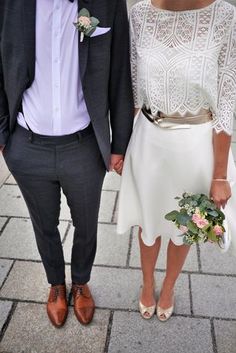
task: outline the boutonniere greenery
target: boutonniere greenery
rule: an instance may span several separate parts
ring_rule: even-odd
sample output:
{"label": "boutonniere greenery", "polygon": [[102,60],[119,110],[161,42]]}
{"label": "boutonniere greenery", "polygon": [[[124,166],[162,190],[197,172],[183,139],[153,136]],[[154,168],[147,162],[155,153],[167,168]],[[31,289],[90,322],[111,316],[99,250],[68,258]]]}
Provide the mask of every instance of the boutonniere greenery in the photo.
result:
{"label": "boutonniere greenery", "polygon": [[78,14],[78,17],[77,22],[74,23],[75,26],[81,34],[80,35],[80,42],[82,42],[84,38],[84,36],[88,36],[89,37],[93,34],[97,27],[100,22],[97,18],[93,17],[91,17],[89,12],[87,9],[83,8],[83,10],[82,8]]}

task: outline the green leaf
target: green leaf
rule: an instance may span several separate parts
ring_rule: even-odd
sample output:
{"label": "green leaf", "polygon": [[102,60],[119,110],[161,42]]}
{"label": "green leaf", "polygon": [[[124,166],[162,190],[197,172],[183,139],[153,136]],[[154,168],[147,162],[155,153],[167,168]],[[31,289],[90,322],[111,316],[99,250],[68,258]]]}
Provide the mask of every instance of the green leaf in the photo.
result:
{"label": "green leaf", "polygon": [[198,234],[199,230],[195,223],[191,222],[193,221],[188,221],[186,225],[190,231],[194,234]]}
{"label": "green leaf", "polygon": [[175,210],[165,215],[165,219],[171,221],[175,221],[179,213],[179,212]]}
{"label": "green leaf", "polygon": [[191,215],[190,217],[187,213],[180,212],[177,216],[177,220],[179,224],[184,225],[186,226],[187,222],[191,219]]}
{"label": "green leaf", "polygon": [[212,216],[215,217],[219,216],[218,215],[218,212],[214,210],[209,210],[211,211],[207,210],[207,213]]}
{"label": "green leaf", "polygon": [[92,27],[97,27],[100,22],[97,18],[93,17],[90,18]]}
{"label": "green leaf", "polygon": [[82,8],[79,13],[78,16],[78,17],[82,16],[89,17],[90,19],[90,14],[88,10],[86,8]]}
{"label": "green leaf", "polygon": [[214,232],[213,229],[208,233],[208,239],[214,242],[218,242],[218,238]]}

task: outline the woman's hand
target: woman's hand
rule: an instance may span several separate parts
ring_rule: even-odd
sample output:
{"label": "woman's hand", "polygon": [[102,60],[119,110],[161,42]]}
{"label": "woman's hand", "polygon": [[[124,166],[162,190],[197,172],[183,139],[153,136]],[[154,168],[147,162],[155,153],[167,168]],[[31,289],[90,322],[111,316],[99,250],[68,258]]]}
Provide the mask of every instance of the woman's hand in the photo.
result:
{"label": "woman's hand", "polygon": [[231,196],[231,188],[229,182],[226,180],[221,180],[213,179],[211,185],[210,194],[210,198],[214,201],[215,205],[219,208],[225,208],[225,206],[227,203],[227,202]]}
{"label": "woman's hand", "polygon": [[123,168],[124,156],[122,155],[112,154],[111,157],[109,170],[112,171],[114,170],[117,174],[121,175],[122,173]]}

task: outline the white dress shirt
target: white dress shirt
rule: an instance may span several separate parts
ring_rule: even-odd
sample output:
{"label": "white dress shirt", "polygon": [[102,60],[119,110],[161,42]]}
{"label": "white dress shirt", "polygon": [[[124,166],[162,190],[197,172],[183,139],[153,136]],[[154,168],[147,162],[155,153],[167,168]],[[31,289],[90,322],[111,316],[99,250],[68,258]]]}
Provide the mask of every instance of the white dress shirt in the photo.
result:
{"label": "white dress shirt", "polygon": [[79,50],[78,31],[72,23],[76,21],[78,12],[78,5],[77,1],[72,2],[64,0],[37,0],[36,15],[36,49],[35,78],[33,83],[30,88],[25,91],[22,104],[23,112],[18,114],[18,123],[27,129],[27,124],[33,132],[44,135],[55,136],[67,135],[83,129],[89,125],[90,119],[85,102],[80,78],[79,65]]}

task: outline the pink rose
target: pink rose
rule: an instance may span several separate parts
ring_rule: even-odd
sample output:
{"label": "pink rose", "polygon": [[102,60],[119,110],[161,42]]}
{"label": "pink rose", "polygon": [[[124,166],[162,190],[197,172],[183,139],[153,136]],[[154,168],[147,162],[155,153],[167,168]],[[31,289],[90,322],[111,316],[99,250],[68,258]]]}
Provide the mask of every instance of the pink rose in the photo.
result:
{"label": "pink rose", "polygon": [[91,26],[91,22],[90,18],[84,16],[80,16],[78,20],[79,20],[80,25],[83,25],[84,27],[89,28]]}
{"label": "pink rose", "polygon": [[223,234],[223,230],[221,226],[217,225],[215,225],[213,229],[214,233],[218,236],[221,236]]}
{"label": "pink rose", "polygon": [[209,223],[206,219],[202,218],[197,221],[199,222],[196,222],[197,227],[201,229],[205,227],[205,226],[209,224]]}
{"label": "pink rose", "polygon": [[196,223],[200,220],[202,219],[200,215],[201,214],[195,213],[192,215],[192,220],[195,224]]}
{"label": "pink rose", "polygon": [[186,233],[188,230],[188,228],[186,226],[182,225],[181,224],[179,228],[182,233]]}

